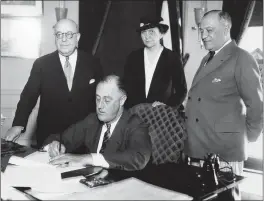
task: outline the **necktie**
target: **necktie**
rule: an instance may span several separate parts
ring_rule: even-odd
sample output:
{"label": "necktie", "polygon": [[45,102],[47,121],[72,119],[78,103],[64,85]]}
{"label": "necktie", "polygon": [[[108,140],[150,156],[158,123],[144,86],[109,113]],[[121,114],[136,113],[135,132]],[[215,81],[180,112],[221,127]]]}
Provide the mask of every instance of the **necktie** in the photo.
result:
{"label": "necktie", "polygon": [[210,55],[206,63],[206,64],[209,63],[210,59],[211,61],[213,57],[214,57],[215,53],[215,51],[210,51],[209,54]]}
{"label": "necktie", "polygon": [[69,61],[69,57],[67,55],[64,67],[64,72],[67,82],[67,83],[69,90],[71,90],[73,78],[73,74],[71,65]]}
{"label": "necktie", "polygon": [[111,124],[106,124],[107,128],[106,133],[105,131],[102,145],[100,152],[100,153],[104,153],[105,147],[106,149],[106,144],[108,141],[110,137],[110,132]]}

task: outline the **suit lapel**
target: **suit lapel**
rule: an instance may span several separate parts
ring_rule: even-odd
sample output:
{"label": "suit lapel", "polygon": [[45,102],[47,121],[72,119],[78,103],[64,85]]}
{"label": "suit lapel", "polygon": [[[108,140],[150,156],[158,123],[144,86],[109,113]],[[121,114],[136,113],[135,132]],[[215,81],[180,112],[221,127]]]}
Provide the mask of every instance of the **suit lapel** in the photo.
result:
{"label": "suit lapel", "polygon": [[78,50],[77,51],[77,58],[76,62],[75,71],[73,77],[72,87],[70,91],[68,92],[72,92],[76,86],[78,79],[79,78],[77,78],[81,70],[80,67],[81,69],[80,62],[80,54]]}
{"label": "suit lapel", "polygon": [[118,122],[116,126],[106,147],[106,150],[117,150],[117,148],[121,145],[122,141],[122,140],[125,136],[123,134],[122,130],[124,129],[124,125],[125,125],[129,116],[128,112],[127,111],[123,111],[123,113]]}
{"label": "suit lapel", "polygon": [[59,82],[62,82],[64,87],[61,90],[68,92],[69,92],[69,91],[66,78],[64,72],[63,68],[65,67],[63,66],[62,66],[59,56],[59,55],[58,51],[55,51],[54,54],[54,68],[56,68],[57,78]]}
{"label": "suit lapel", "polygon": [[97,153],[98,144],[99,142],[102,130],[103,123],[102,123],[98,121],[98,123],[96,127],[95,126],[95,131],[94,135],[95,135],[93,143],[91,147],[92,147],[91,151],[90,149],[91,153]]}
{"label": "suit lapel", "polygon": [[208,58],[209,58],[209,54],[204,57],[198,70],[195,76],[192,85],[191,89],[192,88],[202,79],[209,74],[214,71],[225,61],[231,56],[233,47],[237,45],[234,43],[236,42],[232,41],[221,50],[219,51],[217,55],[215,55],[211,61],[208,64],[204,65]]}
{"label": "suit lapel", "polygon": [[159,58],[154,72],[153,75],[150,86],[149,91],[147,98],[147,99],[150,98],[153,92],[152,93],[153,89],[155,92],[156,86],[154,85],[159,84],[158,79],[160,69],[163,69],[160,67],[164,66],[164,64],[166,61],[166,57],[167,51],[165,50],[166,48],[164,47],[161,53]]}

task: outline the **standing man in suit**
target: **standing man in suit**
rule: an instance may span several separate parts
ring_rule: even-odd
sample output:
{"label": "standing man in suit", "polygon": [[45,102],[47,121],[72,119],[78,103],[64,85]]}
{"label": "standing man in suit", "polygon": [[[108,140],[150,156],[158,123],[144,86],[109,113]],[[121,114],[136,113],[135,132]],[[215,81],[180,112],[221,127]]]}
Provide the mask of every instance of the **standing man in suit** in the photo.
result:
{"label": "standing man in suit", "polygon": [[140,35],[144,46],[145,47],[132,52],[128,57],[124,69],[124,80],[128,95],[126,106],[128,108],[141,103],[153,103],[153,106],[164,104],[175,107],[183,109],[182,103],[185,98],[187,91],[186,80],[181,60],[178,54],[166,48],[161,44],[161,40],[168,30],[169,26],[163,23],[161,17],[156,18],[146,17],[142,17],[140,20],[140,25],[137,31]]}
{"label": "standing man in suit", "polygon": [[[119,77],[114,75],[107,76],[98,83],[96,90],[96,114],[94,113],[89,115],[83,120],[71,126],[60,136],[51,136],[47,141],[48,146],[44,147],[47,148],[50,156],[53,157],[51,164],[58,165],[63,165],[66,163],[69,165],[88,165],[101,166],[107,168],[113,168],[125,170],[138,170],[144,168],[150,158],[151,152],[151,142],[147,125],[142,123],[138,116],[129,114],[124,108],[124,104],[127,98],[124,87]],[[84,147],[82,154],[77,155],[68,153],[74,153],[75,150],[81,147]],[[57,140],[53,141],[52,137],[56,137]],[[61,137],[61,149],[59,141]],[[60,156],[66,152],[67,154]]]}
{"label": "standing man in suit", "polygon": [[102,69],[98,61],[90,55],[83,52],[77,49],[79,40],[81,36],[78,29],[78,25],[72,20],[68,19],[62,19],[53,26],[57,51],[41,57],[35,61],[28,80],[23,90],[18,103],[12,126],[7,132],[6,137],[7,140],[16,140],[25,130],[29,116],[37,102],[39,96],[40,97],[39,112],[38,110],[36,137],[39,148],[48,136],[55,133],[59,133],[65,130],[66,128],[87,116],[90,113],[95,111],[95,98],[94,98],[96,82],[102,74]]}
{"label": "standing man in suit", "polygon": [[[256,62],[250,54],[236,45],[235,41],[231,41],[230,32],[232,24],[231,19],[228,13],[218,10],[214,10],[208,12],[203,16],[200,27],[202,39],[205,47],[209,52],[203,59],[197,71],[188,94],[188,101],[186,107],[186,124],[188,136],[185,146],[185,152],[190,158],[191,164],[200,163],[208,153],[214,153],[219,155],[221,159],[229,162],[233,169],[234,173],[241,175],[243,170],[243,161],[247,159],[247,155],[245,147],[247,143],[256,141],[263,129],[263,91],[260,80],[260,73]],[[228,164],[220,162],[220,166],[225,166]]]}

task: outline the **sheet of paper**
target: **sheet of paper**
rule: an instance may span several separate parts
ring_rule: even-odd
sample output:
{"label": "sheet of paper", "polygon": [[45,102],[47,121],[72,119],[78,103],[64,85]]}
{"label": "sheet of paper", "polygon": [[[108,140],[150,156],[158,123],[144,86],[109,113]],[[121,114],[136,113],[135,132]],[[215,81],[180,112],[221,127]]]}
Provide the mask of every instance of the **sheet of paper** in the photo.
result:
{"label": "sheet of paper", "polygon": [[66,196],[66,195],[51,198],[53,199],[62,200],[129,200],[133,199],[134,200],[190,200],[194,199],[191,196],[177,192],[158,187],[147,183],[142,181],[135,178],[131,178],[124,180],[107,185],[89,189],[87,191],[79,193],[74,193]]}
{"label": "sheet of paper", "polygon": [[[8,165],[4,173],[3,173],[5,180],[5,186],[24,187],[31,187],[31,191],[41,195],[44,194],[57,194],[62,195],[71,193],[76,192],[82,192],[88,188],[80,183],[79,184],[79,180],[86,177],[81,176],[63,179],[61,179],[61,174],[55,167],[51,166],[24,166]],[[44,195],[47,197],[48,195]]]}
{"label": "sheet of paper", "polygon": [[78,192],[83,192],[89,190],[89,188],[79,182],[79,180],[84,178],[86,178],[82,176],[78,176],[78,177],[69,178],[62,180],[62,182],[60,186],[60,189],[57,189],[57,191],[49,192],[42,192],[41,190],[37,189],[28,190],[27,192],[37,198],[43,200],[52,200],[57,197],[64,196],[68,196],[71,194]]}
{"label": "sheet of paper", "polygon": [[30,200],[25,194],[17,190],[9,185],[3,172],[1,172],[1,199],[6,200]]}
{"label": "sheet of paper", "polygon": [[[39,163],[44,164],[48,164],[50,160],[50,158],[48,152],[35,152],[29,155],[24,158],[25,159]],[[57,167],[57,168],[61,173],[84,168],[84,166],[70,166],[66,167]]]}
{"label": "sheet of paper", "polygon": [[13,164],[19,166],[34,166],[38,165],[38,166],[42,165],[41,166],[45,165],[46,166],[51,166],[47,163],[44,163],[40,162],[37,160],[32,159],[28,158],[24,158],[16,156],[13,156],[9,159],[8,163]]}
{"label": "sheet of paper", "polygon": [[61,174],[55,167],[48,165],[40,165],[26,166],[8,165],[4,173],[5,180],[8,185],[8,186],[21,187],[29,187],[39,189],[43,189],[46,191],[53,191],[59,188],[62,180],[61,178]]}

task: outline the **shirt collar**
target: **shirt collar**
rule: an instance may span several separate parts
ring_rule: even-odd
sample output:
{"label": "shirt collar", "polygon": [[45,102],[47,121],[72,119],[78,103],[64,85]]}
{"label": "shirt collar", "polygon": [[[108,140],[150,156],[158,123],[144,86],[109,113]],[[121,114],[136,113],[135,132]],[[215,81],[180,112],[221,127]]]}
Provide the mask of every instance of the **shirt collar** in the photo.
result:
{"label": "shirt collar", "polygon": [[[76,60],[75,61],[77,60],[77,49],[75,49],[73,53],[69,56],[69,62],[72,63],[72,61]],[[66,59],[67,58],[59,53],[60,60],[65,62],[62,63],[65,63]]]}
{"label": "shirt collar", "polygon": [[[111,124],[110,130],[110,133],[112,133],[117,124],[123,113],[113,122],[109,124]],[[106,123],[104,123],[104,125],[107,129]]]}
{"label": "shirt collar", "polygon": [[215,51],[215,55],[224,47],[232,41],[230,38],[227,42],[225,42],[223,46],[219,49]]}

